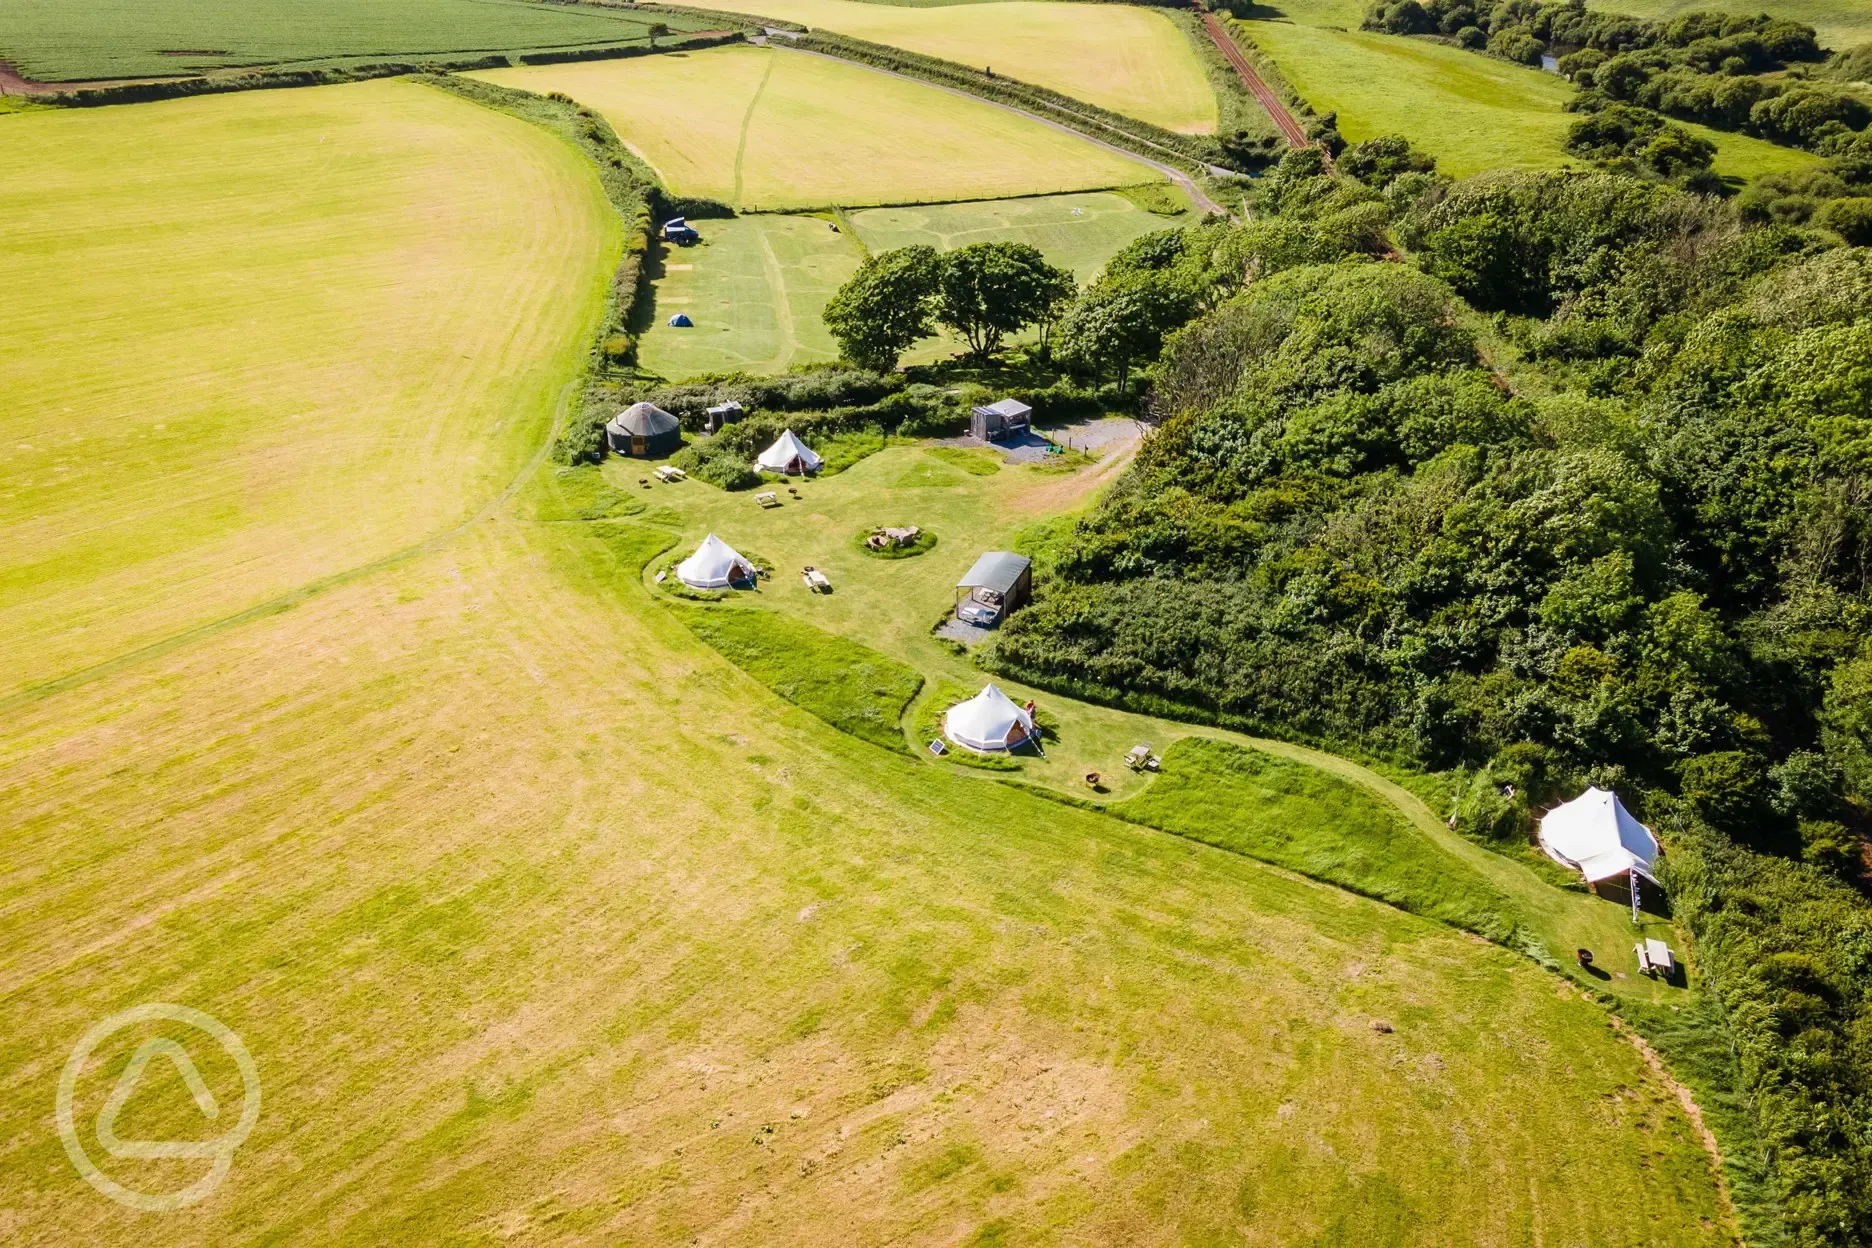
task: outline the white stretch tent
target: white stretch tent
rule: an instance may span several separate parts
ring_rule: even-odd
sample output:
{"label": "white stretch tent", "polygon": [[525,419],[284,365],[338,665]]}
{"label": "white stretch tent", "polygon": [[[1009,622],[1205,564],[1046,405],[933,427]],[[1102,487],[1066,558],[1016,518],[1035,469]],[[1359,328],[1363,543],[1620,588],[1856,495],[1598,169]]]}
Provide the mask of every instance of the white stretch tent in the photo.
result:
{"label": "white stretch tent", "polygon": [[1012,701],[995,685],[990,683],[976,696],[949,709],[944,720],[945,735],[957,744],[979,752],[1008,750],[1027,740],[1035,731],[1033,720],[1024,709]]}
{"label": "white stretch tent", "polygon": [[1539,838],[1543,851],[1561,864],[1580,871],[1591,884],[1634,872],[1656,883],[1652,870],[1660,849],[1652,831],[1633,817],[1614,793],[1590,787],[1582,795],[1553,809],[1540,821]]}
{"label": "white stretch tent", "polygon": [[729,586],[737,580],[751,580],[755,576],[753,565],[711,532],[694,553],[676,567],[676,576],[685,584],[694,588],[720,588]]}
{"label": "white stretch tent", "polygon": [[762,469],[775,472],[793,474],[816,471],[822,466],[823,459],[808,447],[788,427],[772,446],[761,453],[757,460],[758,466]]}

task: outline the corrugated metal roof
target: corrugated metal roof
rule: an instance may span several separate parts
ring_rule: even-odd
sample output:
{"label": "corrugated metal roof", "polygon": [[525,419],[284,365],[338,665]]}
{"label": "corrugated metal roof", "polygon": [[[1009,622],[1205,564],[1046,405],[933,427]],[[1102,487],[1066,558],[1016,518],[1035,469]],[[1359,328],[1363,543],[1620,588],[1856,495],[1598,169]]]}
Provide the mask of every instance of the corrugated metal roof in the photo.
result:
{"label": "corrugated metal roof", "polygon": [[1029,558],[1009,552],[987,552],[979,557],[966,575],[957,584],[957,588],[985,588],[1004,595],[1010,592],[1030,566]]}

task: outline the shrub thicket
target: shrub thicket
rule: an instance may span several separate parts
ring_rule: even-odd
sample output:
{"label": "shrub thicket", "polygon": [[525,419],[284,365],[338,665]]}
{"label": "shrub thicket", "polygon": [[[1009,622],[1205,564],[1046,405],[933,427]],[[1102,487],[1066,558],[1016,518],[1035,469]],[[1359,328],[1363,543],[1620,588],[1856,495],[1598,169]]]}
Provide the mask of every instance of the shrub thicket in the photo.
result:
{"label": "shrub thicket", "polygon": [[[1467,768],[1459,820],[1484,836],[1522,836],[1533,810],[1590,782],[1616,787],[1656,821],[1681,810],[1687,853],[1671,842],[1685,917],[1710,953],[1795,1243],[1864,1243],[1872,1186],[1864,1119],[1868,1087],[1866,977],[1872,910],[1861,891],[1872,765],[1872,254],[1820,230],[1750,222],[1739,205],[1612,173],[1500,173],[1448,184],[1387,143],[1349,162],[1369,181],[1326,175],[1316,154],[1290,154],[1258,196],[1263,213],[1250,227],[1211,226],[1139,241],[1099,283],[1181,273],[1189,315],[1145,366],[1159,430],[1092,514],[1035,537],[1037,597],[1004,627],[988,661],[1017,677],[1108,701],[1325,743],[1426,768]],[[1393,242],[1410,253],[1409,264],[1375,262]]]}

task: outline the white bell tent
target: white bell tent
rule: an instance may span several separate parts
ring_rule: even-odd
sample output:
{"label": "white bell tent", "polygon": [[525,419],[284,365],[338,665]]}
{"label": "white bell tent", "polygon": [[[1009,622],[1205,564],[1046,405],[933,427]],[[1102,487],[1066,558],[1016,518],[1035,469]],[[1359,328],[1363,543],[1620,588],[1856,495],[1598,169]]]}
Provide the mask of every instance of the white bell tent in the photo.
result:
{"label": "white bell tent", "polygon": [[1030,714],[1010,699],[995,685],[990,683],[976,696],[949,709],[945,715],[944,733],[952,741],[966,748],[980,752],[1009,750],[1027,741],[1035,735],[1035,726]]}
{"label": "white bell tent", "polygon": [[808,447],[789,428],[768,448],[760,454],[757,460],[758,467],[764,470],[788,474],[801,474],[817,471],[823,464],[822,458]]}
{"label": "white bell tent", "polygon": [[679,564],[676,569],[678,579],[692,588],[706,589],[727,587],[737,581],[753,580],[755,573],[753,565],[714,534],[710,533],[693,554]]}
{"label": "white bell tent", "polygon": [[1654,834],[1625,808],[1615,793],[1589,787],[1582,795],[1551,810],[1540,820],[1539,839],[1543,850],[1558,863],[1580,871],[1589,884],[1636,874],[1656,883],[1653,868],[1660,849]]}

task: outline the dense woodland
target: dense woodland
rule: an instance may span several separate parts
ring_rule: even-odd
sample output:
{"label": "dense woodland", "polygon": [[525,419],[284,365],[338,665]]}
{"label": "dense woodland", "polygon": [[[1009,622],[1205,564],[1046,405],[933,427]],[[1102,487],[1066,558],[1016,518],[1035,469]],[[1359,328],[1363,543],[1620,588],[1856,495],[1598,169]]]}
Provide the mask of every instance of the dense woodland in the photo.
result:
{"label": "dense woodland", "polygon": [[1872,47],[1828,55],[1811,27],[1779,17],[1694,11],[1656,22],[1586,7],[1577,0],[1509,0],[1490,6],[1462,0],[1397,0],[1372,6],[1364,23],[1367,29],[1440,39],[1530,66],[1550,63],[1578,89],[1568,107],[1580,115],[1568,134],[1571,153],[1617,171],[1672,180],[1712,194],[1728,190],[1711,169],[1716,146],[1669,120],[1678,119],[1812,151],[1828,158],[1823,167],[1759,179],[1743,191],[1743,214],[1750,219],[1805,223],[1811,219],[1860,245],[1872,244],[1872,108],[1859,84],[1868,78]]}
{"label": "dense woodland", "polygon": [[1247,227],[1216,223],[1144,237],[1061,314],[1059,350],[1088,372],[1151,359],[1148,408],[1161,425],[1121,484],[1089,515],[1042,540],[1038,599],[1006,626],[992,662],[1035,682],[1470,776],[1458,816],[1472,836],[1517,841],[1537,808],[1590,782],[1615,787],[1664,830],[1672,894],[1729,1013],[1796,1243],[1846,1245],[1872,1240],[1872,910],[1863,891],[1872,748],[1872,255],[1826,229],[1746,220],[1737,203],[1614,172],[1498,173],[1451,184],[1396,139],[1348,149],[1333,177],[1312,150],[1286,157]]}

